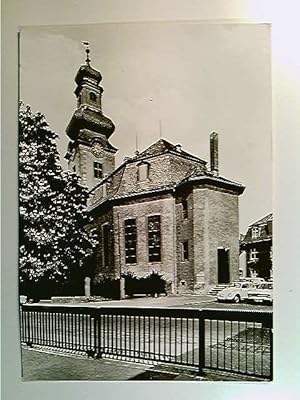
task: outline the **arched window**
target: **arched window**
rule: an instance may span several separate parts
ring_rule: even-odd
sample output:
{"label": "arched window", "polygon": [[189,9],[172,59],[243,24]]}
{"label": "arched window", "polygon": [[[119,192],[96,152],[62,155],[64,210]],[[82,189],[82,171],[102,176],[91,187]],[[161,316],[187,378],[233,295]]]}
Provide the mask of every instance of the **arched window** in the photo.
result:
{"label": "arched window", "polygon": [[95,102],[97,99],[96,94],[94,92],[90,92],[89,96],[90,100]]}

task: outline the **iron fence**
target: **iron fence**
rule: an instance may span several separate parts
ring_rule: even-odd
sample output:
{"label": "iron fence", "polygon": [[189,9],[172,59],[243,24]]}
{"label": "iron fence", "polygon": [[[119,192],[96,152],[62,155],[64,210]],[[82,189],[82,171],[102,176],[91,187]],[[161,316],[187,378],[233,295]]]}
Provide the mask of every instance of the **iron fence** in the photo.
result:
{"label": "iron fence", "polygon": [[100,358],[104,355],[116,356],[138,360],[142,359],[166,363],[171,363],[198,369],[199,373],[203,374],[203,369],[220,370],[264,378],[272,379],[272,312],[225,310],[170,309],[148,308],[101,308],[66,306],[22,305],[20,317],[21,323],[21,341],[29,346],[36,345],[46,346],[84,352],[93,357]]}

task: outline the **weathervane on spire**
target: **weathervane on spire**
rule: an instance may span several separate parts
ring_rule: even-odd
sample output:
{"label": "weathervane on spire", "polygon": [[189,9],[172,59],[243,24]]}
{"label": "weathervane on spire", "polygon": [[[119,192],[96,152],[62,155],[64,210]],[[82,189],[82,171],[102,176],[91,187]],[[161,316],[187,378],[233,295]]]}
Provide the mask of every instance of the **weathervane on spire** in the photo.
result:
{"label": "weathervane on spire", "polygon": [[90,60],[89,56],[90,50],[90,43],[87,41],[82,41],[83,46],[84,45],[87,56],[86,60],[85,60],[87,65],[89,66],[90,64]]}

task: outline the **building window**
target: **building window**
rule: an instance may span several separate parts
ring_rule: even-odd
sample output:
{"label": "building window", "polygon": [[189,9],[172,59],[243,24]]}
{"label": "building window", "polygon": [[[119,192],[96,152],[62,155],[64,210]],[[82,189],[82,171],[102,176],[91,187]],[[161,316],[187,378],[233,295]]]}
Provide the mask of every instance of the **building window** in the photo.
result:
{"label": "building window", "polygon": [[258,261],[258,251],[254,248],[255,249],[250,249],[249,257],[249,261],[255,262]]}
{"label": "building window", "polygon": [[125,254],[126,264],[136,263],[137,259],[136,255],[137,239],[136,219],[128,219],[126,220],[125,221]]}
{"label": "building window", "polygon": [[90,92],[89,96],[90,100],[96,102],[97,98],[95,93],[91,92]]}
{"label": "building window", "polygon": [[182,200],[182,207],[183,219],[188,219],[188,203],[187,199],[183,199],[185,200]]}
{"label": "building window", "polygon": [[251,232],[252,234],[252,239],[257,239],[259,237],[260,233],[260,228],[258,227],[253,227]]}
{"label": "building window", "polygon": [[108,225],[107,223],[102,225],[102,241],[103,257],[103,261],[104,267],[109,267],[110,258],[109,253],[109,223]]}
{"label": "building window", "polygon": [[273,258],[273,250],[271,245],[270,250],[270,259],[272,262]]}
{"label": "building window", "polygon": [[94,162],[94,177],[96,178],[100,178],[100,180],[103,176],[103,171],[102,164],[98,162]]}
{"label": "building window", "polygon": [[139,164],[138,165],[138,180],[139,182],[143,181],[147,181],[145,180],[149,179],[149,173],[150,165],[148,163],[144,162]]}
{"label": "building window", "polygon": [[149,258],[149,262],[160,262],[161,260],[161,226],[160,215],[156,215],[148,217],[148,244]]}
{"label": "building window", "polygon": [[188,241],[182,243],[182,260],[184,261],[188,261],[189,259],[189,254]]}

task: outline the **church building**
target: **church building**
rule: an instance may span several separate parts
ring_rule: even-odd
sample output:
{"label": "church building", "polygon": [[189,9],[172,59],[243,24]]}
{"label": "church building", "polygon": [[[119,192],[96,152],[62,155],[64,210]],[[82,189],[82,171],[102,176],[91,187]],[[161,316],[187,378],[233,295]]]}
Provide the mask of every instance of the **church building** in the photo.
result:
{"label": "church building", "polygon": [[227,283],[239,279],[239,197],[245,189],[243,185],[224,178],[219,174],[218,161],[218,134],[213,132],[210,136],[210,166],[202,159],[185,151],[181,145],[171,143],[164,139],[160,139],[144,150],[124,159],[120,165],[115,166],[115,157],[117,150],[109,141],[115,129],[113,122],[103,114],[102,105],[103,88],[99,85],[102,79],[101,73],[91,66],[88,48],[86,63],[80,67],[75,78],[76,88],[77,107],[66,130],[67,135],[70,139],[66,156],[70,170],[75,171],[81,178],[82,184],[87,186],[90,190],[88,209],[93,221],[91,227],[97,231],[99,243],[96,256],[96,279],[106,276],[117,277],[129,271],[140,277],[148,275],[153,271],[159,272],[168,283],[171,293],[204,293],[217,283]]}

